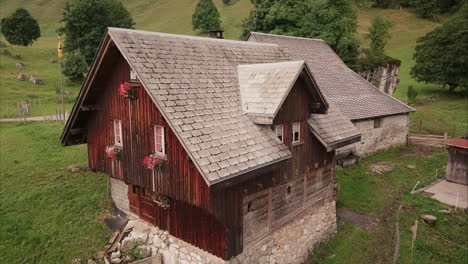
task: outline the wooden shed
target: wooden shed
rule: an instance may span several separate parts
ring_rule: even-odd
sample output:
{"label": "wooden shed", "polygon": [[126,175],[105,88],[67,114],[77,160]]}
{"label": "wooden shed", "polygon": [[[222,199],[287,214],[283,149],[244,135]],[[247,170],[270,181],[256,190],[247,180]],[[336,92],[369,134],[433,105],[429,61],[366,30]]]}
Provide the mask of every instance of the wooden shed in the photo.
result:
{"label": "wooden shed", "polygon": [[461,184],[468,185],[468,139],[455,139],[447,141],[447,147],[449,152],[449,156],[446,171],[446,180],[452,182]]}

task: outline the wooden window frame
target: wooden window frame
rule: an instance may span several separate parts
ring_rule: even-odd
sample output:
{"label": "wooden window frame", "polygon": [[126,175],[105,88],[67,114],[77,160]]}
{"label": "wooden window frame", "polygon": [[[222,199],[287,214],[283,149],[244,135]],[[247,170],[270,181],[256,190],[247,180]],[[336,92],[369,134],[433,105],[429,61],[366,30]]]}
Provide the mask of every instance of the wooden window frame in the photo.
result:
{"label": "wooden window frame", "polygon": [[382,119],[381,118],[377,118],[373,120],[373,126],[374,130],[376,128],[381,128]]}
{"label": "wooden window frame", "polygon": [[[297,121],[292,123],[292,143],[295,144],[302,142],[301,135],[301,123],[303,122]],[[296,141],[294,136],[297,131],[298,134],[298,138]],[[297,130],[296,132],[295,129],[297,125]]]}
{"label": "wooden window frame", "polygon": [[130,82],[139,82],[138,76],[137,76],[135,71],[131,68],[130,69],[130,74],[129,78]]}
{"label": "wooden window frame", "polygon": [[[154,125],[153,129],[154,131],[155,149],[155,153],[163,157],[167,156],[166,155],[165,140],[165,127],[160,125]],[[158,137],[157,132],[157,128],[161,128],[161,151],[158,151],[157,138]]]}
{"label": "wooden window frame", "polygon": [[[277,124],[279,125],[275,125],[275,132],[276,136],[280,139],[283,144],[284,142],[284,125],[282,124]],[[280,136],[278,133],[280,130],[281,134]],[[281,136],[281,139],[280,137]]]}
{"label": "wooden window frame", "polygon": [[[123,147],[123,137],[122,124],[122,120],[114,119],[113,121],[114,139],[114,146],[121,147]],[[120,142],[118,142],[118,136],[117,136],[119,133],[120,140]],[[118,134],[117,132],[118,130],[119,132]]]}

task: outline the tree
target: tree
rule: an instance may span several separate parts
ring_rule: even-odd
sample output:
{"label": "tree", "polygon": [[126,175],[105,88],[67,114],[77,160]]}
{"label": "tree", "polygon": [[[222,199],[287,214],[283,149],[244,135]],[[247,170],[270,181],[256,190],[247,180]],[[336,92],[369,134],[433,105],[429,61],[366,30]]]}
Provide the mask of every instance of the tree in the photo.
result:
{"label": "tree", "polygon": [[87,71],[87,64],[84,57],[78,52],[72,52],[68,54],[67,53],[66,59],[64,64],[63,73],[66,76],[72,81],[78,82],[83,80],[84,79],[84,75]]}
{"label": "tree", "polygon": [[194,30],[200,29],[205,31],[210,30],[216,30],[220,29],[221,22],[220,15],[217,9],[212,0],[199,0],[195,8],[194,12],[192,16],[192,24]]}
{"label": "tree", "polygon": [[437,1],[435,0],[411,0],[410,3],[415,9],[416,14],[423,18],[432,18],[437,14],[440,12],[437,6]]}
{"label": "tree", "polygon": [[65,3],[63,11],[63,22],[66,24],[60,30],[64,32],[66,36],[64,43],[64,49],[66,52],[79,51],[89,65],[92,61],[103,35],[108,27],[133,28],[135,23],[129,13],[122,4],[116,0],[72,0]]}
{"label": "tree", "polygon": [[354,68],[356,63],[358,44],[354,36],[356,29],[356,21],[357,17],[354,8],[353,3],[358,3],[362,0],[318,0],[314,1],[300,0],[250,0],[255,7],[251,12],[249,16],[243,21],[241,38],[245,39],[251,31],[255,31],[285,35],[289,35],[313,38],[319,38],[325,40],[349,67]]}
{"label": "tree", "polygon": [[4,36],[9,43],[15,45],[28,46],[30,45],[41,36],[40,29],[38,22],[31,16],[27,10],[22,8],[18,8],[11,16],[1,19],[1,31]]}
{"label": "tree", "polygon": [[417,89],[416,89],[411,85],[409,85],[407,91],[407,98],[409,103],[414,103],[416,100],[418,96],[419,92]]}
{"label": "tree", "polygon": [[366,38],[370,40],[370,46],[372,51],[377,54],[384,54],[384,48],[387,42],[391,35],[389,31],[392,27],[392,23],[380,17],[374,17],[368,34],[366,34]]}
{"label": "tree", "polygon": [[459,87],[468,87],[468,26],[468,4],[465,4],[458,14],[442,25],[417,40],[417,44],[414,55],[415,63],[410,73],[416,80],[428,83],[435,83],[449,86],[449,91],[452,92]]}

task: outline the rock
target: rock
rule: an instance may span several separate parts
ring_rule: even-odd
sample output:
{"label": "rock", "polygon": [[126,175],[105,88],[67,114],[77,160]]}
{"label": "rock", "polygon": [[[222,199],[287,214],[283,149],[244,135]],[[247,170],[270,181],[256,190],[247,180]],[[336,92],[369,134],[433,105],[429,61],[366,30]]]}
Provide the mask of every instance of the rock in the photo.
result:
{"label": "rock", "polygon": [[82,260],[78,258],[76,260],[75,258],[72,262],[72,264],[82,264]]}
{"label": "rock", "polygon": [[114,251],[116,252],[112,252],[111,255],[111,259],[114,258],[120,258],[121,256],[121,252],[119,251]]}
{"label": "rock", "polygon": [[41,84],[43,83],[42,79],[41,79],[36,75],[31,75],[30,79],[29,79],[32,83],[37,84]]}
{"label": "rock", "polygon": [[7,47],[6,43],[5,43],[1,41],[0,42],[0,47]]}
{"label": "rock", "polygon": [[446,214],[451,214],[451,210],[447,209],[442,209],[438,211],[441,213]]}
{"label": "rock", "polygon": [[21,69],[23,69],[25,65],[21,62],[16,62],[16,68]]}
{"label": "rock", "polygon": [[18,80],[22,81],[26,80],[26,76],[22,73],[18,75],[17,78]]}
{"label": "rock", "polygon": [[21,59],[21,55],[17,53],[18,54],[14,54],[13,56],[14,58]]}
{"label": "rock", "polygon": [[95,253],[94,253],[93,257],[96,259],[103,259],[105,255],[105,251],[100,251]]}
{"label": "rock", "polygon": [[433,224],[437,221],[437,217],[436,217],[432,215],[422,215],[421,217],[425,222],[429,224]]}
{"label": "rock", "polygon": [[53,58],[50,60],[50,63],[56,63],[57,61],[57,59]]}
{"label": "rock", "polygon": [[111,258],[111,263],[120,263],[123,261],[119,258]]}
{"label": "rock", "polygon": [[72,172],[79,172],[80,170],[80,168],[75,166],[69,166],[68,169]]}
{"label": "rock", "polygon": [[97,262],[92,259],[88,259],[87,264],[97,264],[95,263]]}
{"label": "rock", "polygon": [[74,94],[70,91],[64,91],[64,94],[67,95],[71,95]]}
{"label": "rock", "polygon": [[410,164],[406,166],[408,167],[407,168],[411,169],[415,169],[416,167],[416,165]]}

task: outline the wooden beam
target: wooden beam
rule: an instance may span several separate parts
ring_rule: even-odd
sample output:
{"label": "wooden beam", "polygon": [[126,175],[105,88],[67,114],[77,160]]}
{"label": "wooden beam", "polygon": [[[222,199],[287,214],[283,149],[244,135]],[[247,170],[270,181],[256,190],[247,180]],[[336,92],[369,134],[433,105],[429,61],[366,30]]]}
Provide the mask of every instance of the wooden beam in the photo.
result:
{"label": "wooden beam", "polygon": [[85,134],[87,133],[87,129],[85,128],[75,128],[77,129],[72,129],[70,130],[70,134],[75,134],[73,135],[80,134]]}

